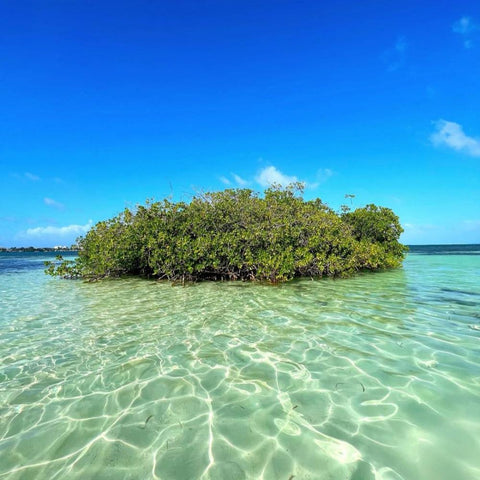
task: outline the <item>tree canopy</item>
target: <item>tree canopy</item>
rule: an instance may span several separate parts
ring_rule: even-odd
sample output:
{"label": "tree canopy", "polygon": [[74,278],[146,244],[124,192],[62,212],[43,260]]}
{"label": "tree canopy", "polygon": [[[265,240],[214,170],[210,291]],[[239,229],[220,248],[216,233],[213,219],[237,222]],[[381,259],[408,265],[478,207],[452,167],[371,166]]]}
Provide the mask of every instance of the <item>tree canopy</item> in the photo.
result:
{"label": "tree canopy", "polygon": [[347,208],[339,215],[318,199],[304,201],[302,185],[294,184],[287,187],[272,186],[261,195],[249,189],[230,189],[195,196],[190,203],[169,201],[148,202],[133,209],[127,209],[112,219],[99,222],[85,236],[78,238],[79,257],[73,261],[47,262],[46,273],[68,278],[82,278],[90,280],[127,275],[139,275],[174,281],[223,280],[258,280],[276,283],[299,277],[347,276],[362,270],[375,270],[400,267],[407,248],[398,242],[403,230],[396,215],[390,209],[371,205],[351,211]]}

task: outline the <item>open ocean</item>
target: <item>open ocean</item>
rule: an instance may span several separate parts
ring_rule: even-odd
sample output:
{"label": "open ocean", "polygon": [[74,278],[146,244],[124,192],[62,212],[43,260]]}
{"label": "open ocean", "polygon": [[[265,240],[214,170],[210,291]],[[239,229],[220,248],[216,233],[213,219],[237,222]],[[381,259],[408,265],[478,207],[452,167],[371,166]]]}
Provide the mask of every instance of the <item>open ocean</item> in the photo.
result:
{"label": "open ocean", "polygon": [[401,480],[467,480],[480,479],[480,245],[413,246],[401,269],[337,280],[297,280],[278,286],[236,282],[208,283],[172,287],[169,283],[130,278],[92,283],[54,279],[43,274],[43,261],[55,256],[43,253],[0,253],[0,479],[96,479],[144,479]]}

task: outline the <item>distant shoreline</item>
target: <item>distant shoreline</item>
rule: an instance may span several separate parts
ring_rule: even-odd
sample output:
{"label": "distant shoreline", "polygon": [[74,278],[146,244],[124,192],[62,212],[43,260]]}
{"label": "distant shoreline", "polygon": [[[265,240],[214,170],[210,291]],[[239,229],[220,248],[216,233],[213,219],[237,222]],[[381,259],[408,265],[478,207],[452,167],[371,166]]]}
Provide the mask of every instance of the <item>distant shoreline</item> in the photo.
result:
{"label": "distant shoreline", "polygon": [[10,247],[8,248],[4,247],[0,247],[0,252],[15,252],[19,253],[30,252],[59,252],[57,253],[66,252],[78,252],[78,249],[70,247],[65,247]]}

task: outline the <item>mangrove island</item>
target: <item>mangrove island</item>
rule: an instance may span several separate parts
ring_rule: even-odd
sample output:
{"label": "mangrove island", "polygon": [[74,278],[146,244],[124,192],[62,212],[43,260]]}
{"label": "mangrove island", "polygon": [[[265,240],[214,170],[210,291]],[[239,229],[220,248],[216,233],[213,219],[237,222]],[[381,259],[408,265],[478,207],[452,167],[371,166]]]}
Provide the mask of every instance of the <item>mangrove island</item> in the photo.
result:
{"label": "mangrove island", "polygon": [[128,275],[138,275],[177,282],[208,280],[256,280],[278,283],[297,277],[331,277],[348,276],[360,271],[388,269],[401,266],[407,248],[398,241],[403,230],[398,218],[391,209],[371,204],[354,210],[345,206],[337,213],[319,199],[304,201],[302,184],[293,184],[286,187],[272,186],[261,195],[249,189],[233,189],[197,195],[190,202],[150,201],[133,209],[126,209],[114,218],[97,223],[87,234],[77,240],[78,256],[74,261],[58,258],[58,262],[46,262],[46,273],[66,278],[80,278],[91,280]]}

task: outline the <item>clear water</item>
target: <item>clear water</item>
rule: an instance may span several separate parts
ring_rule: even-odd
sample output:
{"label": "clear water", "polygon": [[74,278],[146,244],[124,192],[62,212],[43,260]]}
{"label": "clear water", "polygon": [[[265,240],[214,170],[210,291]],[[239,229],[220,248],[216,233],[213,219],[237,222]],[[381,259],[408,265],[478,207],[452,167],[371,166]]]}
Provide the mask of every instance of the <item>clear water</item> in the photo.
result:
{"label": "clear water", "polygon": [[480,477],[480,256],[469,250],[450,254],[409,254],[402,270],[359,276],[348,280],[297,281],[278,287],[244,283],[203,283],[182,288],[136,278],[90,284],[49,278],[42,273],[43,254],[0,254],[0,479],[229,479],[472,480]]}

